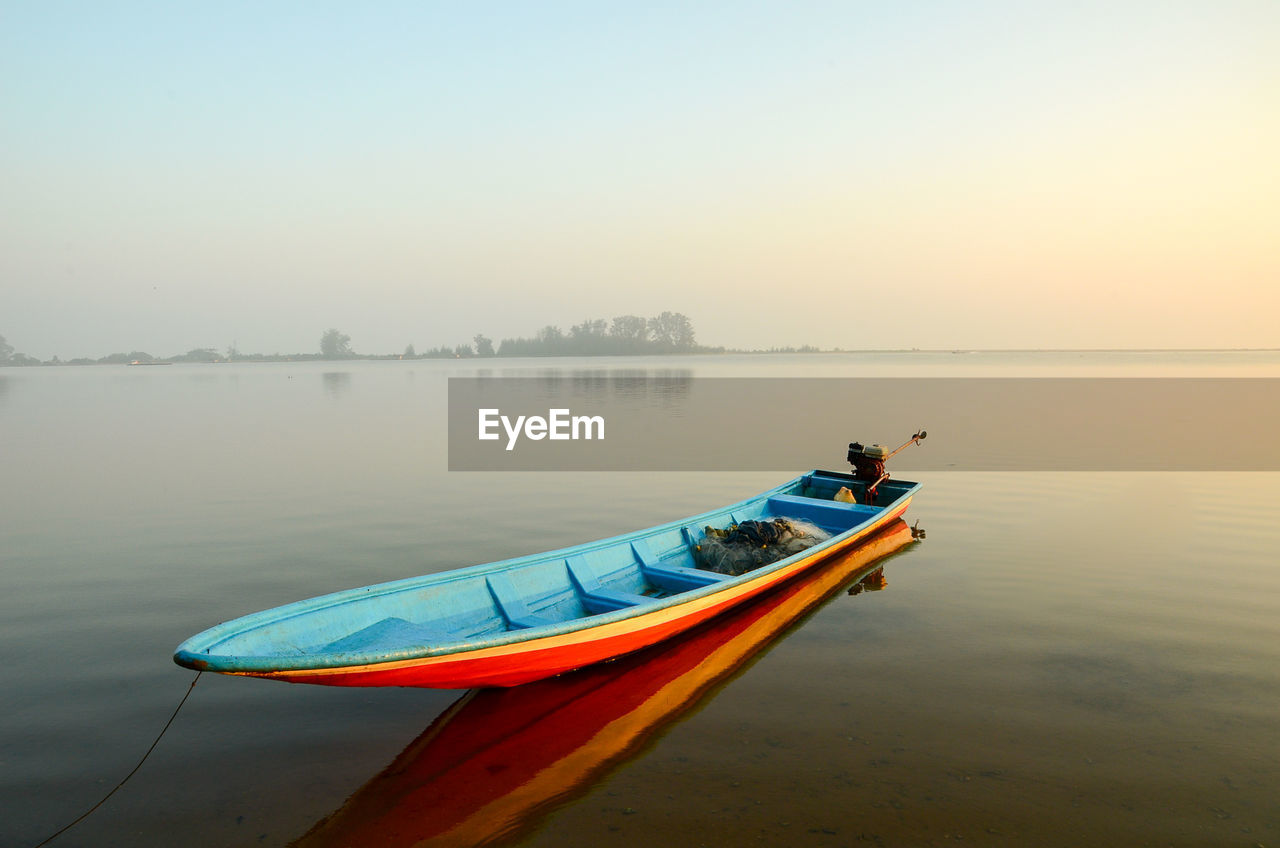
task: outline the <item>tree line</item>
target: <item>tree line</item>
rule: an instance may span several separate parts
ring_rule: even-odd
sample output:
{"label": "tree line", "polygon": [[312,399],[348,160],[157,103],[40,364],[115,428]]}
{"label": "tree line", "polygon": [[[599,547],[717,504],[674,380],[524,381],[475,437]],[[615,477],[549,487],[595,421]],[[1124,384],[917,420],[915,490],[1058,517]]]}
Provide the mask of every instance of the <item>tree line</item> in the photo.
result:
{"label": "tree line", "polygon": [[584,356],[664,354],[704,352],[711,349],[697,345],[695,331],[689,318],[681,313],[667,311],[649,318],[632,315],[617,316],[610,320],[590,319],[570,327],[567,333],[554,325],[543,326],[533,337],[506,338],[494,349],[492,341],[483,335],[474,337],[475,347],[464,346],[464,355],[467,348],[475,356]]}
{"label": "tree line", "polygon": [[[681,313],[667,311],[649,318],[632,315],[617,316],[610,320],[589,319],[571,327],[567,332],[554,325],[546,325],[532,337],[503,338],[495,347],[494,340],[480,332],[468,343],[441,345],[417,354],[413,345],[408,345],[398,358],[440,358],[634,355],[715,352],[723,349],[699,346],[691,320]],[[349,336],[331,327],[322,336],[320,346],[322,359],[366,358],[351,349]]]}
{"label": "tree line", "polygon": [[610,320],[590,319],[564,330],[554,325],[545,326],[532,337],[503,338],[498,344],[480,332],[468,343],[437,346],[419,354],[411,343],[401,354],[359,354],[352,349],[350,336],[335,328],[328,328],[321,336],[318,353],[274,354],[244,354],[233,345],[223,351],[206,347],[167,357],[156,357],[144,351],[114,353],[97,359],[81,358],[62,360],[56,356],[45,362],[17,351],[0,335],[0,366],[115,364],[178,362],[240,362],[308,360],[461,358],[484,357],[645,355],[723,351],[698,345],[692,323],[683,313],[666,311],[652,318],[624,314]]}

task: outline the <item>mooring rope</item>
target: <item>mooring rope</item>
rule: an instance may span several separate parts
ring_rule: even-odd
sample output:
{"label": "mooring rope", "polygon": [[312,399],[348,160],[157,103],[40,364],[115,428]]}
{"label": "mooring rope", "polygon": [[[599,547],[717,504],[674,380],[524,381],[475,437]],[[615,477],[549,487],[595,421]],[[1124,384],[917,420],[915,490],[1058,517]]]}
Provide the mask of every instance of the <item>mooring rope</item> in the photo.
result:
{"label": "mooring rope", "polygon": [[133,769],[113,788],[98,802],[78,817],[33,847],[42,848],[86,818],[102,806],[107,800],[136,774],[159,743],[176,718],[192,692],[202,673],[198,671],[185,694],[159,734]]}

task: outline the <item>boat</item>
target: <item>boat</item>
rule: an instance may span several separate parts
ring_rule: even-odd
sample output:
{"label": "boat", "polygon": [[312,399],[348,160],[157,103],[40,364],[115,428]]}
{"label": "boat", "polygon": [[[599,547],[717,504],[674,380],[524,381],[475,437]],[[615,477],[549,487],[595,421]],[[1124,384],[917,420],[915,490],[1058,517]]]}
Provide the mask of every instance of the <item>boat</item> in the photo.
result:
{"label": "boat", "polygon": [[913,548],[916,533],[899,518],[818,569],[694,629],[669,645],[654,646],[613,661],[519,687],[470,690],[444,711],[382,771],[370,779],[345,802],[290,845],[294,848],[341,848],[347,846],[460,848],[509,842],[532,829],[553,810],[588,791],[599,779],[628,761],[681,719],[698,711],[728,683],[822,607],[840,596],[880,585],[886,561]]}
{"label": "boat", "polygon": [[[781,585],[854,546],[905,513],[920,484],[882,477],[813,470],[747,500],[693,517],[570,548],[333,593],[224,622],[184,641],[173,656],[177,665],[196,670],[301,683],[344,686],[400,686],[451,689],[520,685],[637,651],[681,633]],[[698,567],[697,556],[708,529],[775,519],[813,524],[830,537],[790,556],[734,576]]]}

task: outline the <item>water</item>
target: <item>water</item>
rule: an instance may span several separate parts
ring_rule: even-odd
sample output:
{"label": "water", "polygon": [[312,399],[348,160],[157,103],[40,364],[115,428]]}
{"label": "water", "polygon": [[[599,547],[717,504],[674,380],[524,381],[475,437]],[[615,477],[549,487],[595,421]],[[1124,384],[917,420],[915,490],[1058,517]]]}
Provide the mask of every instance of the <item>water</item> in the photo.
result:
{"label": "water", "polygon": [[[531,741],[505,749],[512,763],[563,786],[502,832],[517,845],[704,845],[1021,844],[1275,845],[1280,842],[1280,568],[1280,475],[1267,473],[933,473],[908,514],[929,536],[884,565],[885,590],[837,594],[796,627],[676,704],[653,700],[634,742],[613,724],[557,766]],[[511,376],[561,368],[690,373],[695,376],[1280,376],[1277,353],[990,354],[972,353],[502,361],[486,369],[464,362],[380,362],[0,370],[0,666],[0,845],[33,845],[94,803],[135,764],[193,678],[169,660],[179,641],[220,620],[323,592],[582,542],[705,510],[781,482],[779,474],[447,474],[444,437],[446,377],[482,373]],[[136,778],[55,845],[289,845],[347,805],[359,817],[388,763],[412,763],[419,737],[463,692],[328,689],[204,675],[178,720]],[[625,693],[661,666],[660,653],[609,679]],[[400,820],[429,821],[444,813],[417,796]],[[412,834],[368,822],[382,844],[408,844]],[[532,777],[492,803],[508,805],[538,782]],[[541,696],[533,690],[513,695],[517,715]],[[470,785],[502,789],[497,766]],[[849,434],[888,442],[898,433]]]}

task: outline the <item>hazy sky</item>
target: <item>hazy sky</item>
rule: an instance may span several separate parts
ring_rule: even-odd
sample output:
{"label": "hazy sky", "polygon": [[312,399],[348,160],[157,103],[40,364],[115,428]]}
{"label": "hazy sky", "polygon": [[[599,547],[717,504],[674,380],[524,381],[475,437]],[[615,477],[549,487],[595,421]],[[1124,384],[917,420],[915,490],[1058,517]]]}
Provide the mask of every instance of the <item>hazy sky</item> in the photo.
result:
{"label": "hazy sky", "polygon": [[673,310],[690,315],[702,343],[743,347],[1280,347],[1280,3],[646,3],[56,2],[0,2],[0,335],[30,356],[71,358],[138,349],[165,356],[203,346],[269,353],[316,350],[323,329],[335,325],[364,353],[534,333],[541,325]]}

